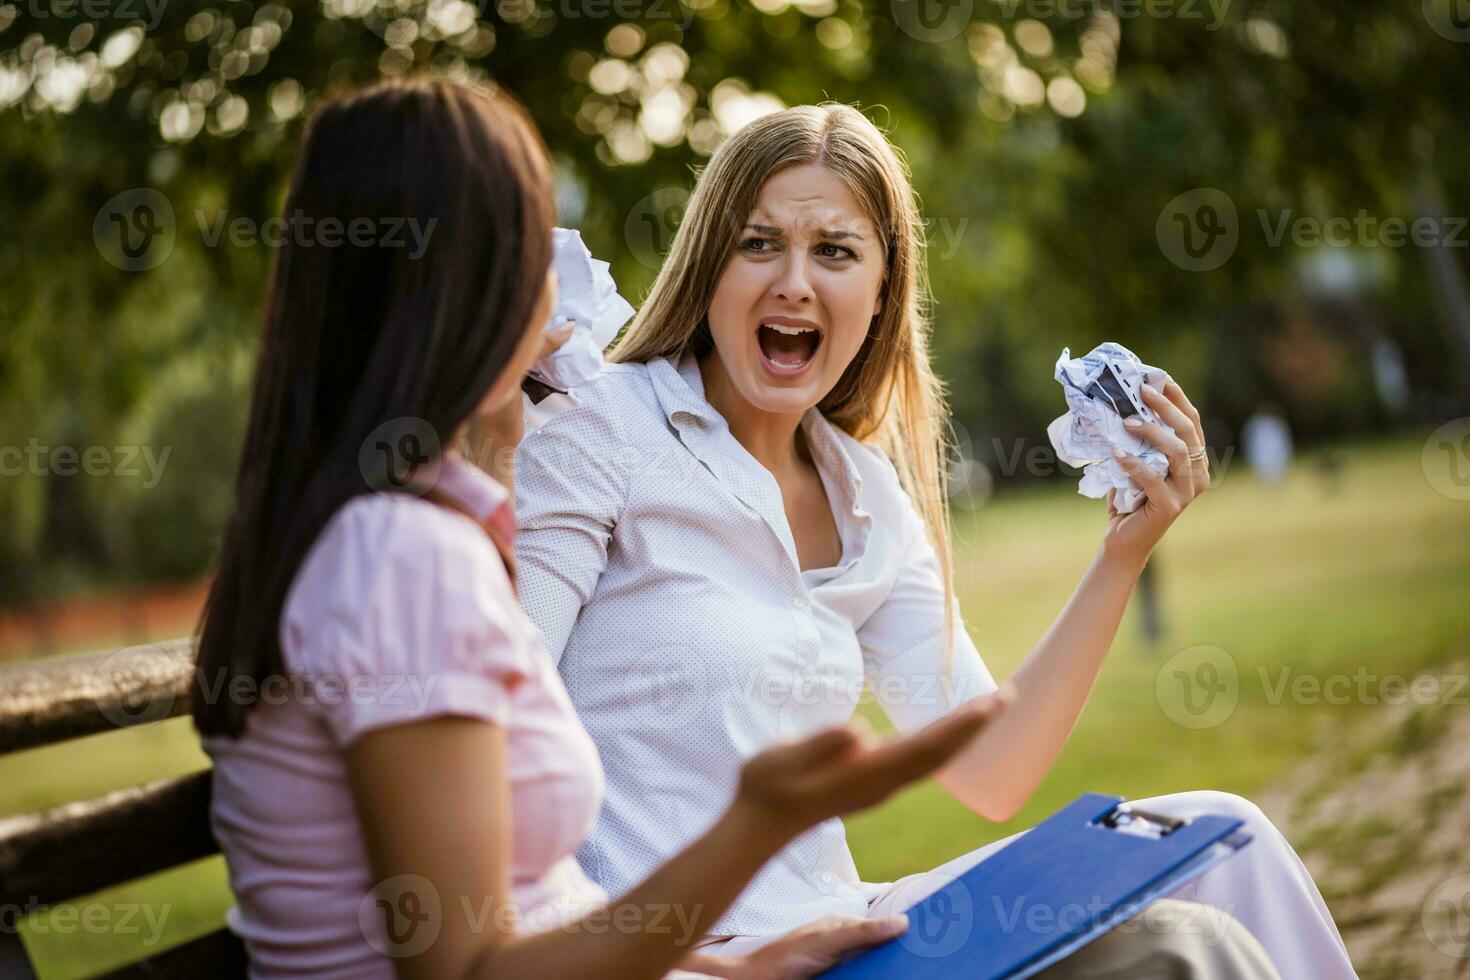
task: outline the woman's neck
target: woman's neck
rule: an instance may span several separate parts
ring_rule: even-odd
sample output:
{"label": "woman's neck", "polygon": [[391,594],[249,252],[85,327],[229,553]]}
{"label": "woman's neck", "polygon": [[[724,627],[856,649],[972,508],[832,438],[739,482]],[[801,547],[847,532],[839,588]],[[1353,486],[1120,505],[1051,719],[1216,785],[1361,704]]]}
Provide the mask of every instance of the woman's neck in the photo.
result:
{"label": "woman's neck", "polygon": [[802,415],[764,412],[749,403],[733,384],[716,353],[712,352],[698,359],[706,399],[725,419],[734,438],[761,464],[778,477],[802,463],[797,437]]}

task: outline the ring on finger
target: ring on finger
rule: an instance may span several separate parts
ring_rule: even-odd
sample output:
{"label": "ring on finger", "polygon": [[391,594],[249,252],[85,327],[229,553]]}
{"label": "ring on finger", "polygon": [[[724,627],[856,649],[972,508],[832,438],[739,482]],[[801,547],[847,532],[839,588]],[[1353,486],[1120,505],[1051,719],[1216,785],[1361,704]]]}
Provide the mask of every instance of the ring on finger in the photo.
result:
{"label": "ring on finger", "polygon": [[1205,447],[1202,446],[1189,452],[1188,457],[1191,461],[1198,461],[1206,458],[1207,451]]}

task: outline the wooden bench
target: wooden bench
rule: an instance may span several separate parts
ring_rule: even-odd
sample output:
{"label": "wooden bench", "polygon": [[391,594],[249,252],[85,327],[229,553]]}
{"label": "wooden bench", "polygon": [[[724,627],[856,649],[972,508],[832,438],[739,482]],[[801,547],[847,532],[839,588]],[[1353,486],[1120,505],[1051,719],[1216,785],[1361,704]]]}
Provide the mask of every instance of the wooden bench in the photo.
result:
{"label": "wooden bench", "polygon": [[[208,771],[112,792],[97,798],[0,820],[0,980],[36,976],[17,930],[17,921],[24,910],[69,901],[107,887],[219,853],[208,822],[212,778]],[[191,640],[176,641],[0,667],[0,755],[188,714],[194,651]],[[246,964],[244,948],[234,935],[222,929],[106,974],[112,977],[244,977]]]}

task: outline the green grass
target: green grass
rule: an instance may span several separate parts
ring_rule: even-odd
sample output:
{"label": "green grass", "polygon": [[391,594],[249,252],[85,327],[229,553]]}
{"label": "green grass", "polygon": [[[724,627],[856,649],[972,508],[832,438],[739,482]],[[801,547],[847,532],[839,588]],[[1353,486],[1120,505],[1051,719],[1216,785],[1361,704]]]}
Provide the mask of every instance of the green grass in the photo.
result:
{"label": "green grass", "polygon": [[[1329,494],[1315,471],[1299,471],[1283,487],[1260,487],[1239,463],[1173,527],[1153,560],[1169,633],[1155,649],[1145,645],[1131,610],[1084,714],[1058,762],[1030,803],[1009,824],[993,825],[956,804],[932,783],[909,791],[880,809],[849,821],[850,837],[860,869],[870,880],[885,880],[927,868],[991,840],[1025,829],[1086,790],[1138,797],[1206,787],[1250,795],[1281,774],[1310,747],[1323,744],[1378,704],[1300,703],[1289,694],[1272,702],[1281,669],[1319,679],[1365,671],[1370,694],[1387,675],[1406,676],[1463,655],[1470,642],[1470,502],[1450,500],[1432,490],[1420,468],[1419,440],[1353,447],[1337,490]],[[1101,531],[1102,506],[1059,487],[999,502],[957,522],[959,587],[967,624],[993,672],[1001,678],[1015,669],[1064,603],[1092,555]],[[1239,702],[1227,721],[1194,731],[1173,723],[1155,698],[1155,680],[1170,655],[1200,644],[1224,648],[1239,666]]]}
{"label": "green grass", "polygon": [[[1301,471],[1282,487],[1259,488],[1241,462],[1173,528],[1154,561],[1169,633],[1155,649],[1144,646],[1130,612],[1086,711],[1061,758],[1029,805],[1010,824],[994,825],[960,807],[930,782],[850,821],[850,835],[861,871],[871,880],[885,880],[928,868],[1000,836],[1025,828],[1086,790],[1138,797],[1203,787],[1253,794],[1283,773],[1310,748],[1329,744],[1375,704],[1299,704],[1288,695],[1273,705],[1270,688],[1282,668],[1321,679],[1365,670],[1375,677],[1407,675],[1465,656],[1470,643],[1470,502],[1448,500],[1431,489],[1420,467],[1419,439],[1351,447],[1337,491],[1329,494],[1315,472]],[[1101,537],[1104,506],[1058,486],[995,500],[980,512],[958,517],[958,580],[968,626],[997,678],[1010,674],[1064,603]],[[0,759],[0,817],[206,766],[187,721],[182,719]],[[1225,649],[1239,668],[1239,702],[1226,722],[1193,731],[1170,720],[1154,693],[1159,670],[1173,653],[1203,644]],[[114,889],[83,903],[114,908],[141,901],[168,912],[159,948],[217,927],[230,901],[219,859]],[[22,926],[42,978],[75,977],[128,960],[141,936],[57,931],[54,918]],[[1413,732],[1403,745],[1386,749],[1412,752]]]}

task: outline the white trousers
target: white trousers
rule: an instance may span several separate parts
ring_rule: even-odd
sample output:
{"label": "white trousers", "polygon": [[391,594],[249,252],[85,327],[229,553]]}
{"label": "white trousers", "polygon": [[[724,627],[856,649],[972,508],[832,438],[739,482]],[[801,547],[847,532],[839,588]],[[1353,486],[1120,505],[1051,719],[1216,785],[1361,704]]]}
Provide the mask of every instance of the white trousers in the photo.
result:
{"label": "white trousers", "polygon": [[[1252,843],[1168,897],[1218,908],[1235,918],[1259,943],[1280,975],[1289,980],[1357,980],[1338,930],[1312,877],[1283,835],[1256,805],[1243,797],[1215,791],[1191,791],[1132,801],[1140,809],[1182,819],[1211,814],[1243,820],[1242,832],[1252,835]],[[983,846],[930,871],[914,874],[886,886],[877,886],[869,908],[869,916],[899,913],[1024,833]],[[753,949],[775,937],[737,937],[708,951],[733,954]]]}
{"label": "white trousers", "polygon": [[[1184,820],[1210,814],[1243,820],[1242,831],[1252,836],[1252,842],[1169,897],[1216,907],[1232,915],[1258,940],[1281,975],[1294,980],[1357,980],[1338,930],[1312,877],[1284,836],[1257,806],[1241,796],[1214,791],[1191,791],[1132,801],[1140,809]],[[889,914],[902,909],[890,907],[890,897],[912,900],[933,891],[914,879],[935,876],[935,887],[958,875],[1008,843],[1022,836],[1025,832],[984,846],[929,872],[906,877],[870,904],[870,914]]]}

